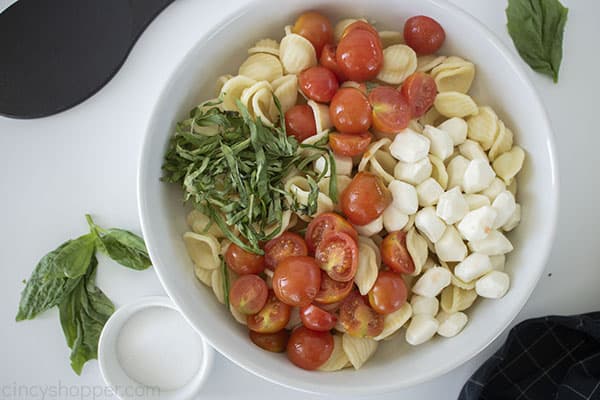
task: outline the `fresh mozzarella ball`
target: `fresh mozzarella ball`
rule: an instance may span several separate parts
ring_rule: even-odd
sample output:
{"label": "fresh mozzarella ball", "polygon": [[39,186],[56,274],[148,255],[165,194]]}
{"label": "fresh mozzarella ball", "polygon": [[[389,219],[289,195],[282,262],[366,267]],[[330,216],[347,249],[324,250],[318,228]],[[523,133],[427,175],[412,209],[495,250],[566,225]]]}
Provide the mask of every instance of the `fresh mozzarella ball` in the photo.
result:
{"label": "fresh mozzarella ball", "polygon": [[413,295],[410,301],[412,308],[413,315],[424,314],[434,316],[438,313],[439,307],[439,300],[435,297],[426,297],[418,295]]}
{"label": "fresh mozzarella ball", "polygon": [[425,314],[413,315],[406,332],[405,340],[412,345],[419,345],[428,341],[434,336],[438,329],[439,323],[433,316]]}
{"label": "fresh mozzarella ball", "polygon": [[448,338],[453,337],[460,333],[466,325],[468,321],[468,318],[466,314],[462,312],[457,312],[449,314],[443,311],[436,316],[439,323],[437,333],[441,336]]}
{"label": "fresh mozzarella ball", "polygon": [[[353,161],[351,157],[335,155],[334,153],[334,158],[336,165],[336,175],[343,175],[348,176],[352,175]],[[320,175],[327,167],[327,170],[324,177],[330,177],[330,171],[328,167],[328,161],[322,156],[314,162],[314,170]]]}
{"label": "fresh mozzarella ball", "polygon": [[418,197],[419,205],[423,207],[431,206],[436,204],[439,198],[444,191],[440,184],[436,180],[432,178],[428,178],[416,187]]}
{"label": "fresh mozzarella ball", "polygon": [[427,207],[418,211],[415,218],[415,225],[420,232],[422,233],[433,243],[437,242],[442,236],[446,228],[446,224],[438,217],[433,207]]}
{"label": "fresh mozzarella ball", "polygon": [[487,161],[488,159],[483,149],[480,144],[471,140],[467,140],[459,146],[459,150],[460,154],[470,160],[478,159],[482,159]]}
{"label": "fresh mozzarella ball", "polygon": [[411,215],[417,212],[418,208],[418,196],[415,187],[410,184],[398,180],[394,180],[387,186],[392,195],[393,200],[392,204],[401,211],[407,215]]}
{"label": "fresh mozzarella ball", "polygon": [[407,163],[399,161],[395,166],[394,173],[395,178],[417,186],[432,175],[432,165],[428,157],[426,157],[421,160],[414,163]]}
{"label": "fresh mozzarella ball", "polygon": [[495,219],[496,221],[497,214],[496,210],[490,206],[484,206],[467,213],[465,217],[458,223],[457,227],[462,236],[469,241],[484,240],[492,229]]}
{"label": "fresh mozzarella ball", "polygon": [[471,160],[465,172],[463,182],[463,187],[466,193],[474,193],[485,189],[491,184],[496,175],[494,171],[487,160],[479,159]]}
{"label": "fresh mozzarella ball", "polygon": [[472,253],[456,266],[454,270],[455,276],[465,282],[469,282],[482,276],[492,270],[492,264],[489,256],[478,253]]}
{"label": "fresh mozzarella ball", "polygon": [[493,228],[497,229],[505,225],[513,215],[516,209],[516,204],[514,196],[508,191],[506,190],[497,195],[491,206],[497,211],[497,216],[495,220]]}
{"label": "fresh mozzarella ball", "polygon": [[509,275],[504,272],[498,271],[492,271],[482,277],[476,282],[475,289],[477,294],[482,297],[493,299],[497,299],[503,297],[509,289],[510,283]]}
{"label": "fresh mozzarella ball", "polygon": [[382,215],[365,225],[359,226],[354,224],[354,227],[360,235],[369,237],[374,235],[380,232],[383,228],[383,217]]}
{"label": "fresh mozzarella ball", "polygon": [[497,178],[494,178],[492,182],[486,189],[481,192],[482,195],[484,195],[489,198],[490,202],[493,202],[496,197],[502,192],[506,190],[506,186],[504,182],[500,179],[496,177]]}
{"label": "fresh mozzarella ball", "polygon": [[428,155],[430,147],[430,142],[428,138],[416,132],[409,128],[407,128],[396,135],[390,147],[390,152],[393,157],[400,161],[408,163],[414,163],[423,159]]}
{"label": "fresh mozzarella ball", "polygon": [[467,248],[462,239],[458,231],[452,226],[448,226],[440,239],[435,244],[435,251],[441,261],[452,262],[459,262],[465,259],[467,255]]}
{"label": "fresh mozzarella ball", "polygon": [[448,133],[451,138],[452,138],[454,147],[466,142],[468,127],[467,123],[463,118],[454,117],[445,121],[437,127]]}
{"label": "fresh mozzarella ball", "polygon": [[487,237],[481,240],[471,241],[469,242],[469,246],[473,252],[477,252],[491,256],[496,255],[508,253],[512,251],[513,247],[509,240],[500,232],[496,230],[492,230],[487,236]]}
{"label": "fresh mozzarella ball", "polygon": [[454,187],[458,187],[462,189],[464,175],[469,164],[469,160],[461,155],[456,155],[448,164],[446,169],[448,176],[448,190]]}
{"label": "fresh mozzarella ball", "polygon": [[451,283],[452,273],[447,269],[442,267],[436,266],[427,270],[417,281],[412,288],[412,292],[418,295],[426,297],[435,297],[441,293],[441,291]]}
{"label": "fresh mozzarella ball", "polygon": [[506,223],[502,227],[503,230],[508,232],[515,228],[519,225],[521,218],[521,208],[520,204],[516,204],[515,210],[512,215]]}
{"label": "fresh mozzarella ball", "polygon": [[439,199],[436,210],[437,215],[450,225],[460,221],[469,211],[468,205],[464,197],[459,188],[456,187],[442,194]]}
{"label": "fresh mozzarella ball", "polygon": [[501,255],[490,256],[490,260],[492,265],[492,269],[499,271],[504,271],[506,256],[503,254],[499,254]]}
{"label": "fresh mozzarella ball", "polygon": [[382,217],[383,217],[383,225],[387,232],[391,232],[401,230],[405,227],[409,220],[409,216],[400,210],[392,204],[384,210]]}
{"label": "fresh mozzarella ball", "polygon": [[443,161],[447,158],[453,153],[454,147],[453,141],[449,134],[442,130],[429,125],[426,125],[422,134],[427,137],[430,141],[430,153],[438,157]]}
{"label": "fresh mozzarella ball", "polygon": [[489,198],[483,195],[479,194],[465,194],[464,196],[466,201],[467,201],[469,208],[470,211],[486,206],[490,206],[491,204]]}

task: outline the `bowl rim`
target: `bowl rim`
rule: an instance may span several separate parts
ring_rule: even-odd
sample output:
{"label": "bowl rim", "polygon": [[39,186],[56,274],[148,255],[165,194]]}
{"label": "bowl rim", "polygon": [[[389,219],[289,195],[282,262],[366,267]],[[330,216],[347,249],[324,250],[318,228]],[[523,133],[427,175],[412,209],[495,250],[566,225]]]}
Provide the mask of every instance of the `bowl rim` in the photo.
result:
{"label": "bowl rim", "polygon": [[[539,268],[527,291],[517,304],[516,312],[507,315],[498,330],[486,336],[481,346],[458,357],[451,363],[432,368],[429,373],[397,383],[393,382],[375,387],[364,386],[358,387],[330,386],[324,389],[315,384],[304,382],[299,386],[289,381],[285,382],[279,381],[271,376],[267,368],[251,360],[238,360],[226,348],[205,337],[203,332],[193,324],[182,310],[181,316],[220,353],[235,364],[261,378],[278,385],[308,393],[324,394],[363,395],[388,392],[409,387],[431,380],[449,372],[467,362],[488,347],[495,339],[499,337],[519,314],[535,289],[545,269],[556,233],[559,205],[559,187],[558,164],[555,147],[554,135],[545,105],[528,76],[523,63],[500,39],[497,35],[471,14],[447,0],[427,0],[432,4],[456,17],[466,20],[475,31],[479,31],[496,51],[504,58],[515,73],[515,78],[531,93],[541,112],[540,119],[547,134],[544,138],[545,145],[548,152],[549,168],[545,173],[550,174],[551,185],[548,195],[550,199],[546,223],[546,236],[538,263],[545,266]],[[138,210],[141,227],[144,238],[155,238],[146,219],[152,215],[143,200],[148,182],[145,178],[145,170],[151,141],[149,133],[160,113],[161,99],[165,94],[176,76],[182,72],[183,67],[194,51],[199,43],[209,41],[222,30],[227,29],[228,24],[219,24],[223,21],[234,21],[243,16],[253,7],[265,0],[252,0],[230,13],[215,21],[215,25],[195,42],[181,59],[158,94],[147,124],[139,157],[137,179]],[[154,269],[164,290],[181,311],[177,298],[165,284],[160,268]],[[157,259],[151,246],[147,246],[151,259]]]}

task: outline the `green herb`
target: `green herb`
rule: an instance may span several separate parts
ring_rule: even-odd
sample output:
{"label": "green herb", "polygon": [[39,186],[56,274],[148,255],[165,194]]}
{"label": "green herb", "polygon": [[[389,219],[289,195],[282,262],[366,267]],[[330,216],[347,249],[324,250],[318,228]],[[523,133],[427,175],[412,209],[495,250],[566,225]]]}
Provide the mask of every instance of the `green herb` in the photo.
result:
{"label": "green herb", "polygon": [[568,10],[557,0],[509,0],[506,11],[508,31],[520,55],[534,70],[552,77],[554,82],[558,81],[559,70],[562,58],[562,46],[564,29],[567,19]]}
{"label": "green herb", "polygon": [[229,297],[230,285],[228,268],[223,258],[221,256],[221,270],[223,281],[224,299],[225,305],[227,309],[230,309],[230,302]]}
{"label": "green herb", "polygon": [[85,215],[90,228],[90,233],[64,243],[43,257],[38,263],[21,294],[16,320],[20,321],[34,318],[41,313],[55,306],[59,308],[60,320],[68,346],[72,349],[71,358],[71,367],[79,375],[86,361],[97,358],[97,347],[100,334],[105,323],[114,310],[113,304],[95,284],[97,261],[95,254],[96,249],[100,249],[120,264],[133,269],[144,269],[151,265],[143,240],[132,233],[121,229],[113,229],[105,230],[95,224],[89,215]]}
{"label": "green herb", "polygon": [[[295,138],[286,135],[285,126],[281,117],[278,127],[265,126],[260,119],[254,119],[238,100],[239,112],[223,111],[215,107],[215,103],[200,105],[191,111],[190,118],[178,123],[165,157],[163,181],[182,184],[185,194],[185,201],[192,201],[195,207],[217,224],[229,240],[248,251],[261,254],[260,243],[272,239],[281,228],[283,212],[294,207],[284,189],[285,178],[298,171],[318,181],[322,176],[316,177],[309,163],[329,151],[323,144],[306,146],[299,145]],[[315,194],[309,198],[311,202],[302,212],[316,211],[317,199]],[[308,158],[297,150],[305,147],[313,147],[317,152]],[[244,240],[233,234],[234,227],[239,232]],[[330,189],[335,189],[335,179],[331,179]],[[277,108],[281,110],[278,99],[273,97]]]}

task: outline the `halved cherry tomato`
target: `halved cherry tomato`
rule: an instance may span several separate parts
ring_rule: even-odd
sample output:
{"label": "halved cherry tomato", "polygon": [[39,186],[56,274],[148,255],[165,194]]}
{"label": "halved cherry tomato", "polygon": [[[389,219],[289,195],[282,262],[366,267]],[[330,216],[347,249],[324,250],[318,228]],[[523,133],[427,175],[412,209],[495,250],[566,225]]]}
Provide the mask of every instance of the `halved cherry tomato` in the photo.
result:
{"label": "halved cherry tomato", "polygon": [[362,134],[370,128],[372,121],[372,109],[366,96],[360,91],[354,88],[340,88],[332,98],[329,110],[331,120],[338,131],[343,133],[356,134]]}
{"label": "halved cherry tomato", "polygon": [[418,55],[425,55],[435,53],[443,45],[445,38],[445,32],[441,25],[436,21],[429,17],[420,15],[409,18],[404,25],[404,37],[406,44],[414,50]]}
{"label": "halved cherry tomato", "polygon": [[[325,271],[321,271],[321,284],[320,289],[315,298],[314,301],[322,305],[328,305],[337,303],[344,299],[351,291],[353,287],[353,281],[343,282],[336,281],[330,278]],[[332,311],[328,307],[327,311]]]}
{"label": "halved cherry tomato", "polygon": [[264,306],[267,300],[268,292],[268,288],[264,280],[257,275],[251,274],[240,276],[232,285],[229,294],[230,304],[243,314],[254,314],[260,311]]}
{"label": "halved cherry tomato", "polygon": [[305,235],[306,243],[310,253],[313,254],[320,242],[327,233],[335,231],[343,232],[351,236],[356,241],[358,241],[358,234],[352,225],[341,216],[332,212],[327,212],[319,215],[308,224]]}
{"label": "halved cherry tomato", "polygon": [[304,306],[310,304],[319,291],[321,280],[321,276],[318,264],[314,258],[306,256],[290,256],[280,262],[274,272],[272,280],[273,290],[278,299],[287,304],[293,306]]}
{"label": "halved cherry tomato", "polygon": [[225,260],[228,266],[235,272],[240,275],[251,274],[259,274],[265,269],[264,256],[248,252],[237,245],[233,243],[228,248],[225,255]]}
{"label": "halved cherry tomato", "polygon": [[434,78],[423,72],[415,72],[404,81],[401,88],[401,92],[406,100],[407,100],[410,107],[410,112],[413,119],[421,116],[427,112],[433,104],[437,93],[437,88]]}
{"label": "halved cherry tomato", "polygon": [[411,119],[411,113],[409,104],[401,92],[390,86],[378,86],[369,93],[369,101],[373,109],[373,126],[379,131],[388,134],[395,134],[405,129],[408,125]]}
{"label": "halved cherry tomato", "polygon": [[383,53],[379,36],[365,29],[355,29],[348,32],[340,41],[337,47],[336,54],[336,60],[339,67],[342,72],[347,79],[360,82],[375,79],[383,65]]}
{"label": "halved cherry tomato", "polygon": [[332,71],[338,79],[338,83],[346,80],[339,67],[336,60],[336,46],[330,43],[325,45],[322,50],[319,61],[322,66]]}
{"label": "halved cherry tomato", "polygon": [[274,333],[284,329],[288,322],[289,322],[291,310],[290,306],[280,301],[275,295],[273,291],[269,291],[266,304],[264,306],[257,314],[249,315],[247,317],[247,325],[250,330],[261,333]]}
{"label": "halved cherry tomato", "polygon": [[368,172],[358,172],[341,195],[341,207],[343,212],[351,223],[358,225],[365,225],[379,217],[391,202],[391,195],[378,176]]}
{"label": "halved cherry tomato", "polygon": [[307,245],[304,239],[298,234],[291,232],[284,232],[283,234],[267,242],[264,247],[266,268],[274,270],[278,263],[290,256],[306,256],[308,253]]}
{"label": "halved cherry tomato", "polygon": [[370,306],[376,311],[381,314],[389,314],[399,309],[406,303],[407,297],[407,290],[406,285],[400,274],[389,271],[380,271],[374,284],[368,294]]}
{"label": "halved cherry tomato", "polygon": [[393,270],[400,273],[409,274],[415,271],[414,263],[406,247],[406,232],[402,231],[395,231],[388,234],[381,243],[381,254],[383,263]]}
{"label": "halved cherry tomato", "polygon": [[332,279],[342,282],[347,282],[352,280],[356,273],[358,265],[358,248],[356,240],[346,233],[340,232],[330,232],[323,237],[316,250],[315,257],[321,269],[325,271]]}
{"label": "halved cherry tomato", "polygon": [[300,308],[300,317],[302,322],[307,328],[318,331],[328,331],[332,329],[335,325],[337,321],[337,317],[333,314],[313,304]]}
{"label": "halved cherry tomato", "polygon": [[308,370],[312,370],[316,369],[327,361],[331,355],[334,344],[333,337],[330,332],[320,332],[308,329],[302,325],[293,331],[289,339],[287,346],[287,355],[291,362],[301,368]]}
{"label": "halved cherry tomato", "polygon": [[262,349],[272,352],[280,353],[286,351],[287,344],[289,337],[289,332],[286,330],[281,330],[277,332],[273,333],[261,333],[249,330],[249,336],[252,342]]}
{"label": "halved cherry tomato", "polygon": [[352,157],[357,156],[365,152],[372,139],[370,132],[365,132],[357,135],[353,134],[335,133],[329,133],[329,144],[334,153],[338,155]]}
{"label": "halved cherry tomato", "polygon": [[379,37],[379,33],[378,32],[372,25],[367,22],[361,20],[357,20],[349,25],[345,28],[341,37],[342,38],[343,38],[351,32],[351,31],[359,29],[365,30],[370,32],[378,37]]}
{"label": "halved cherry tomato", "polygon": [[285,114],[285,122],[286,134],[289,136],[294,136],[300,142],[316,134],[316,126],[314,114],[310,106],[305,104],[303,105],[296,105],[290,108]]}
{"label": "halved cherry tomato", "polygon": [[329,103],[339,88],[339,84],[336,75],[330,70],[322,66],[313,66],[301,72],[298,77],[298,83],[300,88],[304,95],[313,100],[322,103]]}
{"label": "halved cherry tomato", "polygon": [[357,290],[354,290],[344,299],[340,307],[340,314],[339,318],[342,325],[348,334],[355,337],[374,337],[378,335],[383,331],[384,325],[384,319],[383,315],[377,313],[370,307],[366,304],[363,298]]}
{"label": "halved cherry tomato", "polygon": [[326,16],[314,11],[309,11],[300,15],[296,21],[291,32],[301,35],[310,41],[314,47],[318,58],[324,45],[333,42],[333,32],[331,22]]}

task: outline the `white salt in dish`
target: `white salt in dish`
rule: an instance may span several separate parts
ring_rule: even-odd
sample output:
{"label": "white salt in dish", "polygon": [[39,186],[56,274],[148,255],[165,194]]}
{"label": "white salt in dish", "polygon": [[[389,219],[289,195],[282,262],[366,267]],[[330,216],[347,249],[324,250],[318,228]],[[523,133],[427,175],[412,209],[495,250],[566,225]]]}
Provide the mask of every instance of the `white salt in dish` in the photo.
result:
{"label": "white salt in dish", "polygon": [[105,381],[120,399],[188,399],[196,397],[213,362],[214,351],[187,322],[167,297],[148,297],[119,308],[106,323],[99,340],[98,355],[100,370]]}

